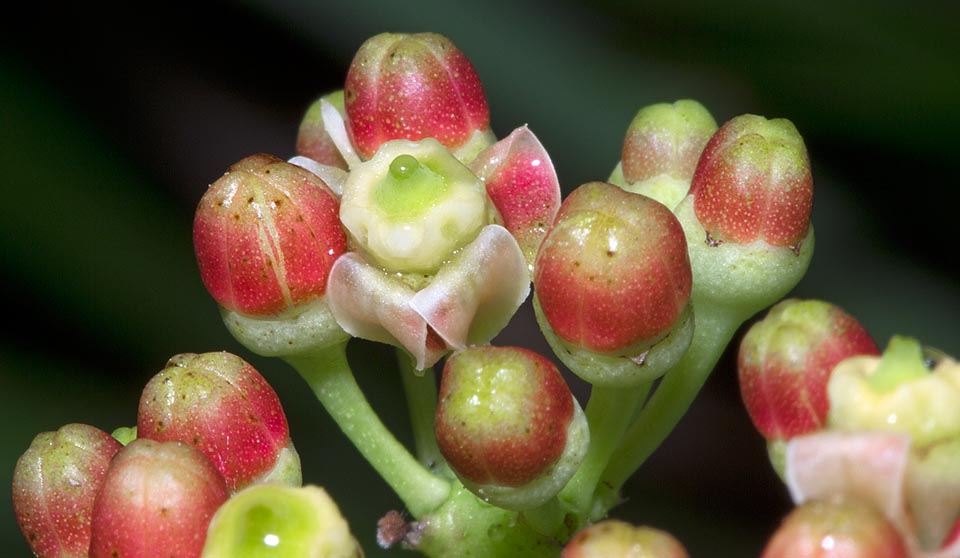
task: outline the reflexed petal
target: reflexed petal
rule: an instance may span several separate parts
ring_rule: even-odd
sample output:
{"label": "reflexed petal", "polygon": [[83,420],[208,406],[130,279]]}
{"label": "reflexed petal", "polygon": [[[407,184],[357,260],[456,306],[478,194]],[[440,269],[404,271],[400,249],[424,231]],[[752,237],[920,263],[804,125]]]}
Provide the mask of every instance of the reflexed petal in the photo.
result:
{"label": "reflexed petal", "polygon": [[487,192],[503,218],[504,226],[517,238],[531,272],[538,248],[551,225],[560,206],[561,198],[559,183],[554,167],[544,147],[536,137],[525,125],[513,131],[510,135],[481,152],[469,166],[486,184]]}
{"label": "reflexed petal", "polygon": [[516,240],[506,229],[497,225],[491,225],[484,228],[473,242],[465,247],[454,261],[445,265],[428,286],[413,297],[410,305],[444,340],[451,348],[462,348],[469,344],[487,343],[505,327],[529,293],[529,281],[524,256]]}

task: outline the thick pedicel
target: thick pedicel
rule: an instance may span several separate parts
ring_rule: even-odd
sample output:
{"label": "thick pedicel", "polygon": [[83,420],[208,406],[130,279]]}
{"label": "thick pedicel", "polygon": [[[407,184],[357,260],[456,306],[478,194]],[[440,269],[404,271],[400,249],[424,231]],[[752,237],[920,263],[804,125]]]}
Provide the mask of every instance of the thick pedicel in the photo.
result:
{"label": "thick pedicel", "polygon": [[484,500],[506,509],[528,509],[543,504],[563,487],[582,462],[589,442],[589,432],[584,415],[556,367],[542,356],[522,348],[481,346],[469,348],[448,358],[442,377],[437,412],[436,431],[439,448],[464,485]]}
{"label": "thick pedicel", "polygon": [[45,432],[36,436],[27,451],[19,458],[13,473],[13,506],[18,524],[33,552],[43,558],[86,558],[90,544],[92,519],[94,503],[112,458],[123,446],[106,432],[84,424],[68,424],[53,432]]}
{"label": "thick pedicel", "polygon": [[140,437],[160,441],[178,440],[197,447],[214,463],[231,491],[236,491],[254,482],[269,480],[298,486],[301,480],[299,459],[290,438],[287,420],[277,394],[260,374],[248,362],[225,351],[201,354],[182,354],[171,358],[166,367],[149,381],[141,395],[138,419],[138,433]]}

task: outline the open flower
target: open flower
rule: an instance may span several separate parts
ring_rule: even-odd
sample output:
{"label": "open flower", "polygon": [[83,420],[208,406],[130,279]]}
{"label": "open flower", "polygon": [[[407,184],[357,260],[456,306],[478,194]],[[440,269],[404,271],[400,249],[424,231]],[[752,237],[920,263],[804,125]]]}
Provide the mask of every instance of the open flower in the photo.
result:
{"label": "open flower", "polygon": [[[334,105],[324,104],[323,124],[350,167],[342,188],[339,216],[348,234],[351,251],[338,259],[329,273],[328,294],[330,307],[340,326],[351,335],[404,347],[413,357],[418,370],[429,367],[448,351],[488,342],[504,327],[528,295],[535,254],[560,205],[560,187],[550,158],[536,137],[524,125],[496,144],[489,128],[485,97],[471,65],[448,40],[437,35],[381,35],[368,40],[356,55],[345,86],[346,122]],[[450,113],[461,116],[448,121]]]}

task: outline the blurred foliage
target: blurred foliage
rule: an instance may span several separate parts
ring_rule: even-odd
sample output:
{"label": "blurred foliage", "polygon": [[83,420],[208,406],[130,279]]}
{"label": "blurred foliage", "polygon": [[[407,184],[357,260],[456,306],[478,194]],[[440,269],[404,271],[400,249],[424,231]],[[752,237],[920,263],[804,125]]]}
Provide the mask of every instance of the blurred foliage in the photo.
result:
{"label": "blurred foliage", "polygon": [[[0,157],[4,203],[0,204],[0,284],[7,297],[0,351],[0,482],[8,485],[14,463],[36,433],[70,422],[87,422],[108,430],[134,421],[139,390],[173,353],[229,349],[251,360],[278,388],[310,481],[329,487],[372,556],[388,555],[373,546],[373,522],[398,502],[345,441],[297,377],[281,363],[252,356],[230,339],[197,277],[190,238],[193,208],[208,184],[240,157],[262,150],[289,157],[300,115],[314,97],[340,87],[352,54],[366,37],[382,31],[436,31],[449,35],[477,66],[490,100],[494,129],[500,136],[527,122],[550,151],[566,192],[584,181],[605,178],[616,163],[623,133],[636,110],[649,103],[693,96],[705,104],[720,122],[743,112],[789,117],[805,136],[815,166],[817,255],[796,295],[831,300],[857,316],[882,344],[893,332],[913,335],[952,354],[960,354],[960,292],[953,240],[956,132],[960,127],[960,33],[956,33],[957,4],[924,2],[762,2],[712,3],[612,1],[538,3],[502,0],[469,3],[368,0],[325,2],[284,1],[233,3],[201,2],[120,9],[29,4],[0,39]],[[788,502],[765,460],[764,448],[741,408],[729,353],[678,430],[628,487],[629,500],[617,515],[673,530],[696,556],[755,556]],[[358,375],[387,421],[406,437],[391,350],[354,341]],[[11,556],[28,554],[8,506],[0,506],[0,545]],[[532,318],[521,313],[502,339],[546,350],[531,334]]]}

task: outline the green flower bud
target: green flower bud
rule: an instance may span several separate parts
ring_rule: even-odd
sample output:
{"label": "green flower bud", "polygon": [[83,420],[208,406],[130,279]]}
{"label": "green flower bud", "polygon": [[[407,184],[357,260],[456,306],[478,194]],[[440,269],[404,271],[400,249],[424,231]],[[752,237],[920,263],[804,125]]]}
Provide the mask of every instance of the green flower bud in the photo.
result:
{"label": "green flower bud", "polygon": [[436,423],[436,434],[440,450],[464,485],[485,501],[507,509],[526,509],[541,505],[563,488],[583,461],[589,441],[589,430],[585,417],[561,375],[551,361],[537,354],[522,348],[481,346],[466,349],[451,356],[445,366],[441,382]]}
{"label": "green flower bud", "polygon": [[324,489],[315,486],[293,487],[266,484],[251,486],[237,493],[217,511],[210,524],[201,558],[358,558],[363,556],[362,550],[350,531],[336,504]]}

